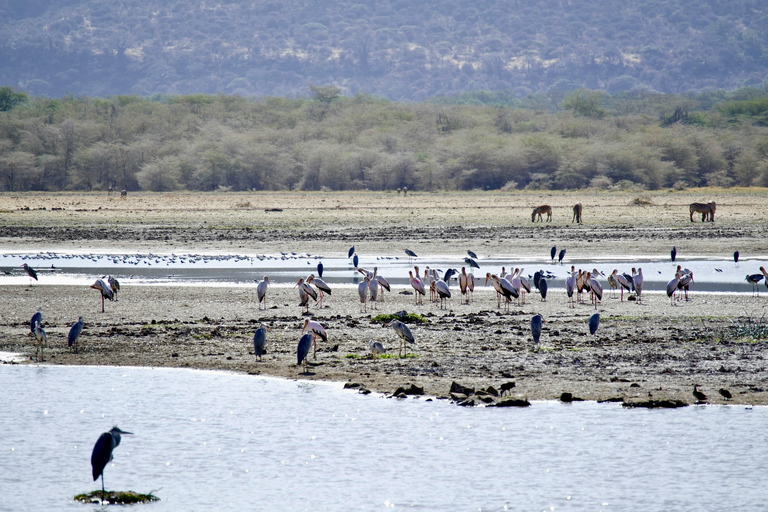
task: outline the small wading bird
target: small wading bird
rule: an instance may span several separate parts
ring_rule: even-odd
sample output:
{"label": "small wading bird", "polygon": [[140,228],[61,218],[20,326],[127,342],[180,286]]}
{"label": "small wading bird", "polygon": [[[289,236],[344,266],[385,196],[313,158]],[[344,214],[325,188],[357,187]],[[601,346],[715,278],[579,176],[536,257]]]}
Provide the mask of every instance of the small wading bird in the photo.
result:
{"label": "small wading bird", "polygon": [[113,298],[116,302],[117,300],[117,293],[120,289],[120,285],[119,281],[115,278],[111,276],[107,276],[107,282],[109,286],[113,293]]}
{"label": "small wading bird", "polygon": [[38,278],[36,271],[26,263],[25,262],[22,266],[22,267],[25,271],[29,277],[30,278],[29,280],[31,286],[33,278],[37,282]]}
{"label": "small wading bird", "polygon": [[[399,356],[402,356],[403,349],[405,345],[405,342],[415,344],[415,339],[408,326],[401,321],[394,319],[382,326],[387,327],[392,327],[395,331],[399,337],[400,341],[399,352]],[[406,354],[407,356],[407,349]]]}
{"label": "small wading bird", "polygon": [[748,283],[752,284],[753,292],[753,297],[757,296],[759,297],[758,283],[765,278],[765,274],[752,274],[746,276],[745,279]]}
{"label": "small wading bird", "polygon": [[598,329],[599,325],[600,317],[599,313],[595,313],[590,317],[588,322],[589,330],[591,335],[594,335]]}
{"label": "small wading bird", "polygon": [[542,324],[543,320],[541,315],[537,314],[537,315],[533,316],[531,320],[531,330],[534,343],[539,343],[540,338],[542,330]]}
{"label": "small wading bird", "polygon": [[121,434],[132,434],[131,432],[123,431],[115,426],[108,432],[102,433],[94,446],[91,457],[92,473],[94,482],[101,476],[102,482],[102,502],[103,504],[105,490],[103,473],[106,466],[113,458],[113,450],[121,443]]}
{"label": "small wading bird", "polygon": [[258,282],[256,289],[257,296],[259,307],[259,309],[262,309],[261,304],[264,303],[264,309],[268,308],[267,307],[266,298],[267,291],[270,281],[268,277],[264,276],[262,280]]}
{"label": "small wading bird", "polygon": [[266,338],[266,333],[268,328],[261,323],[259,327],[255,332],[253,339],[254,347],[254,352],[255,356],[259,358],[260,362],[264,353]]}
{"label": "small wading bird", "polygon": [[559,253],[558,260],[559,263],[562,263],[566,253],[566,249],[562,249]]}
{"label": "small wading bird", "polygon": [[312,320],[306,319],[303,327],[302,332],[307,331],[312,334],[313,347],[314,347],[313,357],[316,359],[316,337],[320,337],[324,342],[327,342],[327,336],[326,332],[324,328],[319,322]]}
{"label": "small wading bird", "polygon": [[68,334],[68,346],[75,352],[73,353],[78,353],[78,346],[77,341],[84,327],[84,322],[82,318],[83,317],[79,317],[77,322],[72,325],[70,330]]}
{"label": "small wading bird", "polygon": [[[35,337],[37,341],[36,350],[36,361],[39,362],[44,361],[43,349],[47,343],[47,337],[45,332],[42,328],[40,323],[36,323],[34,331]],[[39,350],[39,356],[37,355]]]}
{"label": "small wading bird", "polygon": [[104,313],[105,312],[104,305],[104,299],[106,298],[110,300],[110,301],[114,300],[114,295],[110,287],[105,281],[101,279],[97,279],[94,284],[89,287],[95,289],[99,291],[101,296],[101,302],[102,308],[101,312]]}
{"label": "small wading bird", "polygon": [[380,355],[386,353],[386,351],[381,343],[372,340],[370,341],[369,342],[369,348],[371,352],[372,356]]}
{"label": "small wading bird", "polygon": [[299,341],[297,348],[297,365],[301,365],[303,361],[304,373],[308,373],[308,363],[307,358],[309,351],[312,346],[313,342],[313,336],[309,333],[302,335]]}

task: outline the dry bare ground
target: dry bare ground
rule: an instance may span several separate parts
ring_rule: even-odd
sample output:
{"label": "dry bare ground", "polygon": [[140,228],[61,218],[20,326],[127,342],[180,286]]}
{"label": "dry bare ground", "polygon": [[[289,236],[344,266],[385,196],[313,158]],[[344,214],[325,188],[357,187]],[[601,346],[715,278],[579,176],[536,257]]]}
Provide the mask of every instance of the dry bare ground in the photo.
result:
{"label": "dry bare ground", "polygon": [[[693,403],[692,386],[697,383],[711,402],[724,403],[719,389],[730,389],[735,403],[768,404],[765,340],[753,341],[735,329],[747,316],[759,320],[768,306],[768,292],[757,299],[741,295],[700,295],[678,307],[670,307],[665,295],[649,295],[644,305],[606,297],[600,307],[601,325],[596,336],[587,335],[587,318],[595,311],[585,304],[568,310],[564,296],[551,295],[546,303],[534,298],[506,313],[496,308],[496,295],[487,288],[476,291],[472,305],[461,305],[457,292],[445,311],[428,302],[416,307],[402,285],[372,312],[360,313],[356,292],[350,288],[335,290],[326,308],[310,310],[329,332],[329,343],[318,342],[319,351],[308,375],[295,365],[295,348],[304,321],[294,289],[275,287],[270,292],[270,309],[258,311],[254,288],[124,287],[117,302],[107,304],[107,313],[101,314],[97,293],[85,287],[47,286],[1,286],[0,350],[35,352],[28,319],[41,306],[49,338],[47,362],[55,364],[112,364],[222,369],[295,378],[352,381],[372,390],[390,393],[411,383],[436,396],[448,396],[453,381],[475,389],[515,382],[512,394],[531,399],[559,398],[564,391],[584,399],[673,400]],[[768,260],[768,191],[706,189],[681,192],[605,193],[408,193],[216,193],[130,194],[124,199],[104,194],[5,194],[0,197],[0,249],[17,251],[110,249],[116,252],[175,252],[274,253],[287,250],[341,257],[353,243],[361,254],[395,254],[406,246],[420,254],[463,254],[468,247],[500,257],[547,253],[554,239],[588,255],[667,255],[672,244],[690,254],[726,257],[737,244],[743,255]],[[396,357],[398,341],[393,331],[369,320],[372,315],[403,310],[422,314],[428,322],[411,326],[417,343],[408,347],[409,357]],[[716,223],[689,222],[688,203],[717,200]],[[251,339],[259,321],[271,325],[264,362],[255,361]],[[66,350],[66,331],[79,315],[87,320],[78,355]],[[555,214],[552,223],[531,223],[531,209],[541,204],[552,204]],[[546,318],[541,344],[533,345],[528,323],[535,312]],[[395,357],[370,357],[368,340],[381,341]],[[573,225],[571,207],[577,202],[584,204],[584,224]]]}

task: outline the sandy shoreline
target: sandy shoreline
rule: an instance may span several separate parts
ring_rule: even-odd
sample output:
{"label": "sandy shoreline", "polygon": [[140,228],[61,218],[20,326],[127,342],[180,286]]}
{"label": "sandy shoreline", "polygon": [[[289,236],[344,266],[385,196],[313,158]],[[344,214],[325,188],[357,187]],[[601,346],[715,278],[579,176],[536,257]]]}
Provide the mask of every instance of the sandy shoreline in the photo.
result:
{"label": "sandy shoreline", "polygon": [[[693,404],[692,385],[699,384],[711,403],[726,403],[717,390],[730,389],[735,404],[768,404],[765,341],[745,341],[733,333],[733,321],[761,317],[768,306],[762,283],[761,296],[693,293],[692,301],[672,308],[664,295],[650,294],[643,306],[606,295],[600,308],[601,326],[596,336],[588,336],[586,321],[595,310],[586,304],[568,310],[564,293],[550,295],[545,303],[534,297],[507,313],[498,310],[491,288],[478,288],[472,305],[460,305],[458,290],[445,311],[427,300],[423,306],[412,305],[413,296],[390,293],[374,312],[360,313],[356,290],[344,287],[335,291],[326,308],[310,311],[329,331],[329,343],[322,343],[310,375],[301,375],[294,356],[303,321],[295,290],[276,286],[270,292],[270,310],[258,311],[254,288],[124,286],[117,300],[101,315],[98,294],[84,286],[0,286],[0,351],[35,352],[28,319],[41,306],[51,349],[45,354],[49,364],[94,364],[209,368],[294,378],[357,382],[369,389],[389,393],[412,383],[434,396],[447,397],[452,382],[479,389],[515,381],[513,395],[534,399],[556,399],[565,391],[583,399],[678,400]],[[274,252],[288,248],[302,252],[341,254],[353,243],[363,254],[390,253],[402,244],[425,254],[462,254],[469,247],[497,255],[547,251],[554,242],[594,254],[665,254],[673,244],[680,250],[703,255],[729,255],[735,246],[758,262],[768,254],[768,212],[753,205],[768,203],[765,190],[746,194],[734,192],[719,200],[718,220],[713,224],[690,223],[684,203],[703,193],[596,194],[579,198],[585,204],[584,225],[571,225],[568,209],[576,195],[432,194],[420,195],[371,194],[368,203],[381,208],[375,216],[364,208],[365,194],[272,194],[266,195],[180,194],[129,196],[127,202],[94,194],[29,194],[0,196],[0,250],[80,250],[169,251]],[[410,358],[370,358],[367,341],[375,339],[397,354],[396,333],[371,322],[369,316],[402,310],[424,315],[429,322],[412,328],[418,344],[409,348]],[[547,201],[558,206],[553,224],[530,224],[530,210],[520,205],[523,200],[535,204]],[[254,361],[252,335],[260,320],[271,326],[264,362]],[[79,355],[66,350],[66,332],[79,315],[87,321]],[[533,345],[529,329],[530,316],[540,313],[546,321],[540,347]],[[636,196],[645,196],[653,206],[628,206]],[[255,207],[265,205],[284,209],[269,214]],[[507,209],[485,204],[495,201],[517,207]],[[327,208],[305,207],[308,201]],[[481,207],[459,206],[473,201]]]}

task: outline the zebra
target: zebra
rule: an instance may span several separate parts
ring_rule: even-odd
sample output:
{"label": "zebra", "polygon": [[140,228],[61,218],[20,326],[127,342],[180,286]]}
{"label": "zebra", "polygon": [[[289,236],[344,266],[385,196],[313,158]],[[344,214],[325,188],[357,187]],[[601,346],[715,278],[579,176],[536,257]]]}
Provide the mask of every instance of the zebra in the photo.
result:
{"label": "zebra", "polygon": [[693,213],[702,213],[702,222],[709,220],[710,222],[714,222],[714,217],[716,210],[716,205],[714,201],[707,203],[691,203],[689,207],[690,217],[691,222],[694,222],[693,217]]}
{"label": "zebra", "polygon": [[543,222],[542,214],[547,214],[547,222],[551,222],[552,218],[552,209],[550,205],[543,205],[534,209],[532,213],[532,222],[536,222],[536,218],[538,215],[538,220]]}
{"label": "zebra", "polygon": [[577,223],[581,223],[582,210],[583,208],[581,203],[579,203],[573,206],[573,217],[572,222],[574,221]]}

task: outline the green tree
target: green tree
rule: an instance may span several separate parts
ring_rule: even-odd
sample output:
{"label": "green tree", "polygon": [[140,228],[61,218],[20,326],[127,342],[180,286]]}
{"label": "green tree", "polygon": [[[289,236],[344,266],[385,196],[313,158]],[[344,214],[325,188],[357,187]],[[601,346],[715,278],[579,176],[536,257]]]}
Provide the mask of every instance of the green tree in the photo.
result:
{"label": "green tree", "polygon": [[10,111],[15,107],[28,101],[28,95],[24,92],[14,92],[11,87],[5,86],[0,87],[0,111]]}

